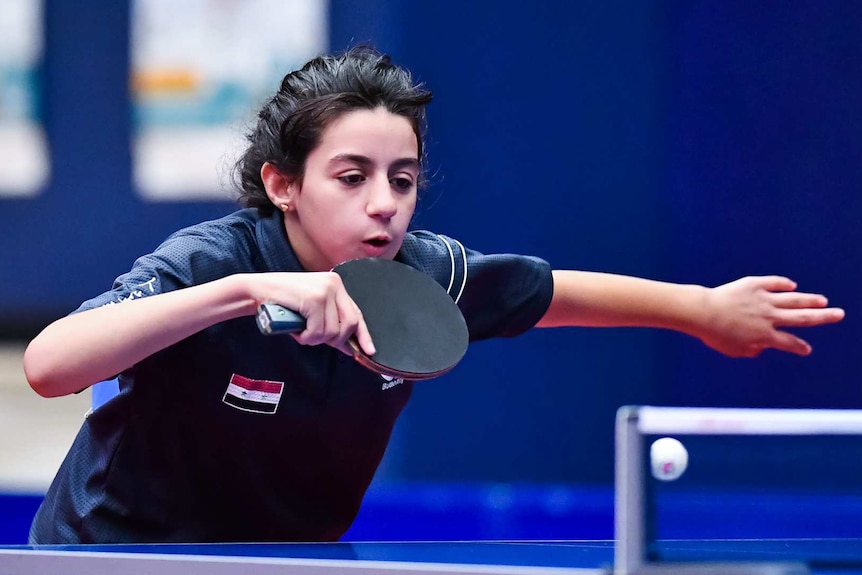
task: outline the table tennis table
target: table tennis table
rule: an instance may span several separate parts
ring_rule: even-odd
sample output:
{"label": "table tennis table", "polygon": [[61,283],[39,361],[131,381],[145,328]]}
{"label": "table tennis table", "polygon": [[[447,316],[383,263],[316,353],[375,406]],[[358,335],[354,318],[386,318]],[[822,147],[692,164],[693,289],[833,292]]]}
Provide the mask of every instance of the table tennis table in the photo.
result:
{"label": "table tennis table", "polygon": [[[207,544],[0,546],[0,575],[113,575],[117,574],[132,575],[334,575],[340,573],[402,575],[607,575],[613,572],[614,541],[482,541],[478,542],[402,542]],[[837,539],[801,540],[683,540],[659,542],[657,549],[665,559],[637,572],[659,575],[665,573],[727,573],[770,575],[835,574],[862,575],[862,540]]]}
{"label": "table tennis table", "polygon": [[648,438],[658,435],[689,436],[706,435],[783,435],[862,436],[862,410],[762,410],[671,408],[631,406],[620,409],[617,416],[614,540],[540,541],[483,541],[195,544],[0,546],[0,575],[149,574],[268,575],[272,574],[323,575],[342,573],[401,575],[420,574],[505,574],[724,575],[780,575],[829,574],[862,575],[862,532],[858,537],[788,538],[661,538],[649,527],[652,520],[646,445]]}

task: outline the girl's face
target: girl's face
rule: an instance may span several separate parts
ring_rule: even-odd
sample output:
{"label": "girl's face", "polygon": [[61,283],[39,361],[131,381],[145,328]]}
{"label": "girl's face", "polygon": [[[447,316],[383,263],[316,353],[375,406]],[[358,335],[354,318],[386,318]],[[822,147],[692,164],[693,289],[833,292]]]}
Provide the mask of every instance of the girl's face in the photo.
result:
{"label": "girl's face", "polygon": [[416,205],[419,164],[417,138],[409,121],[382,108],[348,112],[333,122],[324,130],[320,144],[307,157],[303,178],[289,184],[291,210],[286,213],[286,228],[292,246],[304,268],[310,271],[327,271],[343,261],[367,257],[393,258],[400,248]]}

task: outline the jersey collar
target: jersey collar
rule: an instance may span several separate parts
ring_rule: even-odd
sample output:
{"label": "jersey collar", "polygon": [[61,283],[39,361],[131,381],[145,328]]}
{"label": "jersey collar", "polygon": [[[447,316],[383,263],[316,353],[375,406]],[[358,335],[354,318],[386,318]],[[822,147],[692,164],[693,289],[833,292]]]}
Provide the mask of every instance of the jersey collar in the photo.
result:
{"label": "jersey collar", "polygon": [[255,232],[262,257],[269,271],[299,271],[303,269],[291,246],[286,233],[282,214],[277,209],[271,216],[262,216],[257,224]]}

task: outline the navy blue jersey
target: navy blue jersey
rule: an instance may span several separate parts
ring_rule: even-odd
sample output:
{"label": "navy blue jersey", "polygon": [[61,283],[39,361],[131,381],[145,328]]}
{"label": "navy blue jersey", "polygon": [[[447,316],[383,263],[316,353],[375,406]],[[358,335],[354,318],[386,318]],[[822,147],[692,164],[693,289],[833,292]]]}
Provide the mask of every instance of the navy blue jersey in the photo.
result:
{"label": "navy blue jersey", "polygon": [[[143,360],[119,376],[120,393],[88,416],[40,507],[30,532],[31,543],[290,541],[329,541],[338,539],[350,526],[382,457],[396,419],[411,395],[412,383],[377,375],[330,346],[302,346],[289,337],[262,337],[252,315],[216,324]],[[78,312],[196,285],[237,273],[303,270],[287,241],[281,213],[263,217],[248,209],[176,232],[151,254],[138,258],[131,271],[117,278],[112,290],[82,304]],[[530,328],[542,317],[551,299],[553,288],[549,264],[536,258],[512,255],[485,255],[463,248],[457,241],[427,232],[407,233],[397,259],[434,277],[457,301],[464,314],[472,340],[516,335]]]}

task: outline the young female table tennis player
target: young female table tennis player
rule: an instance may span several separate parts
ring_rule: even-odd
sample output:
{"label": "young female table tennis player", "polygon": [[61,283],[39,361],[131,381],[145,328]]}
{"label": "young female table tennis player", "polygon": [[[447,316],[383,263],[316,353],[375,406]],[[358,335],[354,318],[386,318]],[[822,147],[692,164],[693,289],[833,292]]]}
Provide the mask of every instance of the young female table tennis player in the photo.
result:
{"label": "young female table tennis player", "polygon": [[[482,256],[451,239],[424,232],[408,232],[422,178],[424,108],[432,95],[413,82],[408,72],[371,49],[358,48],[336,56],[321,57],[285,77],[279,90],[260,112],[239,167],[242,211],[180,231],[118,278],[112,288],[46,328],[27,348],[23,364],[31,386],[43,396],[67,395],[119,374],[121,394],[88,416],[35,519],[30,536],[33,543],[336,540],[350,525],[385,449],[394,422],[411,394],[411,382],[391,382],[361,367],[348,356],[347,339],[354,335],[368,354],[375,349],[362,316],[330,268],[343,261],[371,256],[400,260],[448,286],[453,273],[467,282],[452,282],[472,340],[515,335],[535,326],[650,326],[684,331],[728,356],[754,356],[767,347],[805,355],[810,345],[779,327],[819,325],[841,320],[844,311],[828,307],[823,296],[796,292],[794,282],[780,277],[749,277],[712,289],[589,272],[553,271],[540,259],[514,255]],[[252,318],[262,302],[276,302],[307,317],[307,328],[293,339],[261,337]]]}

